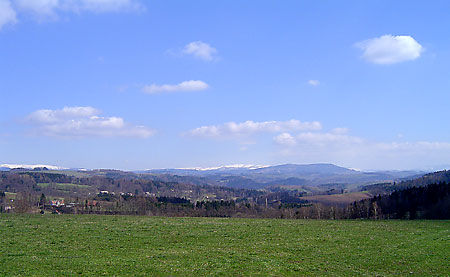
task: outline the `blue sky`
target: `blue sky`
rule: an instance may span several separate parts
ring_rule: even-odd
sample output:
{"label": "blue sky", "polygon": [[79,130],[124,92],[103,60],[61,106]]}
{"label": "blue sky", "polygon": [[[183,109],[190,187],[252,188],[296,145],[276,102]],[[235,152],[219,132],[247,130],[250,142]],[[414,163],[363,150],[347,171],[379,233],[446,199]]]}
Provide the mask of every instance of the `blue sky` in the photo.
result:
{"label": "blue sky", "polygon": [[173,1],[113,0],[0,0],[0,163],[51,164],[69,167],[136,169],[175,167],[205,167],[232,164],[272,164],[329,162],[348,167],[364,169],[418,169],[439,168],[450,164],[450,128],[447,118],[447,107],[450,102],[448,70],[450,62],[449,1],[297,1]]}

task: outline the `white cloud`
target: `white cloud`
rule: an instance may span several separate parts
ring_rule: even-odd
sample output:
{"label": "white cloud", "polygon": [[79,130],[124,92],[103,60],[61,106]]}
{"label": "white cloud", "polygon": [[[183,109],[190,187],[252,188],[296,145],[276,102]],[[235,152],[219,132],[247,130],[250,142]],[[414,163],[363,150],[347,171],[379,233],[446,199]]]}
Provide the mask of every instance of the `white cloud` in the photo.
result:
{"label": "white cloud", "polygon": [[191,80],[189,81],[185,81],[175,85],[167,85],[169,84],[161,85],[157,85],[155,84],[144,86],[142,90],[146,93],[152,94],[161,93],[171,92],[184,91],[198,91],[205,90],[209,88],[208,84],[202,81],[198,80]]}
{"label": "white cloud", "polygon": [[88,107],[67,107],[57,110],[51,110],[43,109],[35,111],[26,117],[26,122],[34,126],[37,135],[60,137],[124,137],[147,138],[154,134],[154,131],[144,126],[139,126],[128,123],[119,117],[103,117],[99,116],[101,112],[95,108],[87,106]]}
{"label": "white cloud", "polygon": [[247,121],[240,123],[230,122],[220,125],[203,126],[192,130],[186,133],[193,136],[217,138],[246,136],[257,133],[271,133],[291,131],[317,130],[321,130],[321,124],[318,122],[302,122],[298,120],[290,120],[288,121],[269,121],[261,122]]}
{"label": "white cloud", "polygon": [[384,35],[380,37],[369,39],[356,44],[357,47],[363,49],[363,58],[368,61],[377,64],[392,64],[412,60],[419,58],[424,49],[412,36],[402,36]]}
{"label": "white cloud", "polygon": [[59,13],[69,12],[74,13],[89,12],[98,13],[113,12],[136,11],[145,10],[144,6],[136,0],[13,0],[16,8],[20,11],[32,14],[41,20],[48,18],[57,18]]}
{"label": "white cloud", "polygon": [[316,86],[320,85],[320,82],[317,80],[310,80],[309,79],[308,84],[312,86]]}
{"label": "white cloud", "polygon": [[62,120],[84,118],[93,116],[98,115],[100,111],[92,107],[86,106],[88,107],[65,107],[59,110],[47,110],[43,109],[34,112],[28,116],[28,120],[36,122],[45,123],[49,123],[58,122]]}
{"label": "white cloud", "polygon": [[296,140],[295,139],[291,134],[287,133],[282,133],[274,138],[274,141],[278,144],[283,145],[292,146],[296,144]]}
{"label": "white cloud", "polygon": [[201,41],[196,41],[188,44],[184,47],[183,52],[185,54],[193,55],[194,56],[205,61],[212,61],[217,58],[216,57],[217,51],[214,47],[212,47],[208,44]]}
{"label": "white cloud", "polygon": [[6,0],[0,0],[0,30],[4,25],[9,24],[13,24],[17,22],[16,13],[14,9],[12,7],[10,1]]}

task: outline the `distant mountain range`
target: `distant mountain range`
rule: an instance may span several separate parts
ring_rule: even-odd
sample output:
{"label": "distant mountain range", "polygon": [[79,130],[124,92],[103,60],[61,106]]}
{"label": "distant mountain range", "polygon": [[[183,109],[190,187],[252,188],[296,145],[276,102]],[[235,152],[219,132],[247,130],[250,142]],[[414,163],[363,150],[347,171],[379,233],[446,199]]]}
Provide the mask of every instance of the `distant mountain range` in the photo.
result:
{"label": "distant mountain range", "polygon": [[334,187],[338,185],[351,189],[355,189],[356,187],[373,183],[397,181],[405,178],[421,176],[428,172],[412,171],[389,171],[367,172],[359,171],[338,166],[331,164],[310,164],[306,165],[288,164],[273,166],[244,166],[240,165],[236,166],[230,166],[202,169],[160,169],[143,171],[139,173],[150,174],[165,178],[166,181],[190,182],[207,183],[238,188],[257,189],[269,187],[308,187],[309,189],[320,186],[325,187]]}
{"label": "distant mountain range", "polygon": [[299,189],[311,192],[317,192],[335,189],[357,190],[361,187],[377,183],[399,181],[413,179],[422,176],[429,172],[413,171],[383,171],[365,172],[338,166],[331,164],[322,163],[301,165],[297,164],[286,164],[273,166],[261,165],[245,165],[241,164],[206,168],[190,168],[156,169],[141,171],[126,171],[102,169],[68,169],[63,167],[51,165],[4,164],[0,165],[0,170],[4,171],[21,169],[28,170],[48,170],[54,172],[60,172],[67,175],[102,176],[115,179],[122,178],[141,178],[171,182],[175,182],[199,185],[211,185],[250,189],[277,188]]}
{"label": "distant mountain range", "polygon": [[63,170],[68,169],[63,167],[51,165],[35,164],[36,165],[25,164],[1,164],[0,166],[0,170],[4,171],[12,169],[20,168],[29,169],[42,168],[46,168],[50,170]]}
{"label": "distant mountain range", "polygon": [[179,170],[187,170],[206,171],[212,171],[217,170],[221,171],[226,170],[237,170],[241,169],[246,170],[258,169],[267,167],[271,167],[267,165],[253,165],[239,164],[235,164],[233,165],[229,165],[214,167],[203,168],[201,167],[183,168],[179,168]]}
{"label": "distant mountain range", "polygon": [[310,164],[306,165],[288,164],[271,166],[253,165],[234,165],[206,168],[186,168],[164,169],[152,169],[143,171],[147,173],[161,173],[178,174],[193,175],[191,174],[200,175],[205,175],[231,173],[235,174],[240,173],[246,174],[247,173],[272,174],[313,174],[350,174],[358,172],[358,171],[353,170],[331,164]]}

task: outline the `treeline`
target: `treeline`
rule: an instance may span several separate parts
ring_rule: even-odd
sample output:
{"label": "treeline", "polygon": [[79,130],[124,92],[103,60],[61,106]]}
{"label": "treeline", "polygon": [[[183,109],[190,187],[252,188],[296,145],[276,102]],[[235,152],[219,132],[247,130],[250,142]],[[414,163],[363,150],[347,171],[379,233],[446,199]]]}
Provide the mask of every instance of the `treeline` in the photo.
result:
{"label": "treeline", "polygon": [[[51,206],[40,207],[44,211],[55,213],[78,214],[126,215],[158,216],[179,217],[222,217],[245,218],[270,218],[293,219],[336,218],[339,211],[331,207],[326,207],[319,205],[313,205],[308,203],[288,204],[284,204],[279,202],[266,205],[245,201],[224,200],[200,201],[192,202],[184,198],[168,197],[156,197],[132,196],[131,197],[109,198],[109,201],[101,200],[106,198],[96,197],[97,200],[84,200],[74,205],[67,205],[59,207]],[[35,199],[34,205],[38,205]]]}
{"label": "treeline", "polygon": [[[315,218],[317,213],[307,201],[296,198],[291,203],[292,197],[286,192],[281,192],[277,193],[268,193],[262,196],[251,198],[236,198],[236,200],[210,200],[194,201],[184,198],[160,196],[160,197],[148,195],[144,196],[125,194],[120,195],[107,193],[100,193],[91,200],[80,201],[85,205],[75,205],[69,209],[63,208],[58,210],[65,213],[84,213],[107,214],[148,215],[166,216],[221,217],[244,217],[277,218]],[[310,207],[307,209],[302,209],[306,207]]]}
{"label": "treeline", "polygon": [[411,187],[403,190],[395,191],[389,195],[378,196],[368,199],[353,203],[349,208],[350,212],[350,218],[384,218],[407,219],[450,219],[450,183],[446,182],[431,184],[426,186],[416,187]]}

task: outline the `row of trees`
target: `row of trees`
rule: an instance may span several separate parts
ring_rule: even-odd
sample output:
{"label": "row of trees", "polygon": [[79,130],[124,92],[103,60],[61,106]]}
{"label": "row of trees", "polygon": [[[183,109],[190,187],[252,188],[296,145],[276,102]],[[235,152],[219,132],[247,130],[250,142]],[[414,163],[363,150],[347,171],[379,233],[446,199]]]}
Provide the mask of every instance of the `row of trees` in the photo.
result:
{"label": "row of trees", "polygon": [[182,198],[132,196],[132,197],[121,198],[108,201],[104,201],[86,200],[72,207],[46,207],[50,211],[57,211],[58,213],[89,214],[128,215],[162,216],[177,217],[234,217],[257,218],[284,218],[289,219],[340,218],[339,213],[339,209],[332,207],[328,207],[317,204],[279,204],[267,206],[245,201],[236,202],[232,200],[210,201],[198,201],[194,203],[186,199]]}

